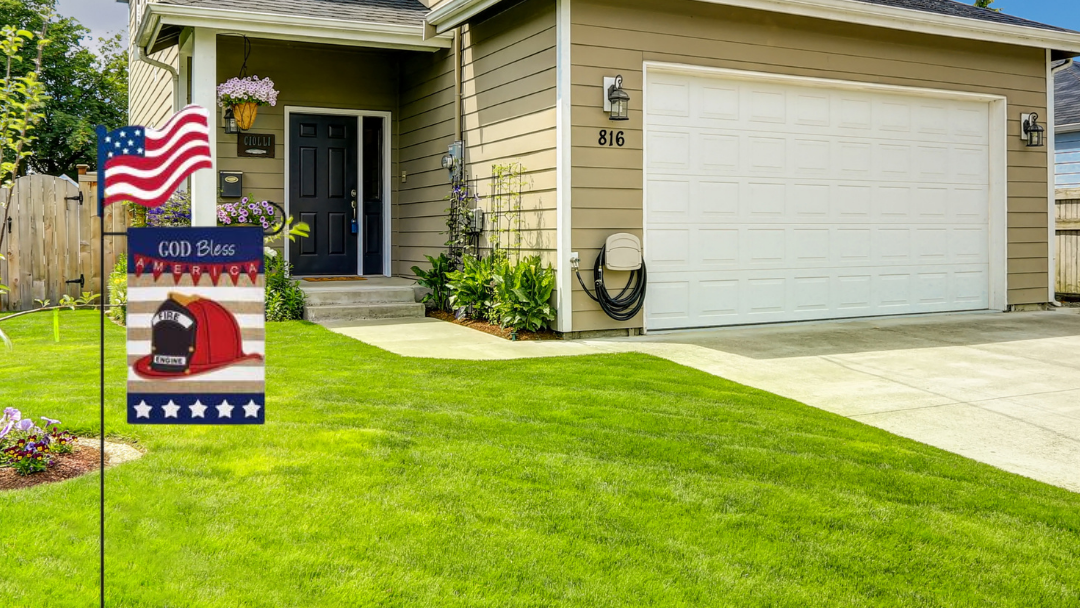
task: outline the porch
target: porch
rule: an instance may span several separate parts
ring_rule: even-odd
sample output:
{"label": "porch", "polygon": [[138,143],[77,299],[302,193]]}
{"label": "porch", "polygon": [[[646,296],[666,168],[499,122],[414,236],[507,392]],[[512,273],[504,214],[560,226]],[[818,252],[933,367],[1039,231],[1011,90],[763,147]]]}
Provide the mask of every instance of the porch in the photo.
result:
{"label": "porch", "polygon": [[[442,212],[450,185],[439,160],[457,134],[452,88],[451,37],[423,38],[423,16],[427,9],[418,2],[395,2],[393,11],[383,12],[351,2],[343,9],[356,15],[297,15],[295,4],[267,2],[255,13],[228,10],[215,3],[187,0],[180,6],[164,3],[147,4],[138,20],[140,42],[150,54],[175,46],[177,56],[172,109],[191,103],[215,109],[216,127],[210,131],[215,170],[196,173],[191,182],[193,225],[215,225],[217,205],[244,199],[277,201],[294,220],[308,223],[311,236],[274,245],[293,266],[294,275],[302,277],[353,276],[380,277],[411,276],[410,268],[444,245]],[[225,131],[224,111],[217,103],[217,85],[233,77],[254,75],[273,80],[278,97],[276,106],[261,106],[251,127],[234,135]],[[369,282],[358,291],[370,290],[375,284]],[[325,290],[314,288],[317,300]]]}

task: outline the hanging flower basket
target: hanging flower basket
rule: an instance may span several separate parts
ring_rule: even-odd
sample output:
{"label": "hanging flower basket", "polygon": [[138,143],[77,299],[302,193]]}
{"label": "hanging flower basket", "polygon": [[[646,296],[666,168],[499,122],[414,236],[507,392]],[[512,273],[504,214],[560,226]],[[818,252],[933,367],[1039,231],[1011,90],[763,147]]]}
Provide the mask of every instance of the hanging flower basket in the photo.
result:
{"label": "hanging flower basket", "polygon": [[259,106],[275,106],[279,92],[274,87],[273,81],[269,78],[260,79],[257,75],[247,77],[239,77],[230,79],[217,87],[218,104],[222,107],[231,107],[240,129],[247,130],[253,125]]}
{"label": "hanging flower basket", "polygon": [[258,104],[250,101],[245,103],[237,104],[232,106],[232,110],[238,126],[242,130],[247,130],[251,128],[257,115],[258,108]]}

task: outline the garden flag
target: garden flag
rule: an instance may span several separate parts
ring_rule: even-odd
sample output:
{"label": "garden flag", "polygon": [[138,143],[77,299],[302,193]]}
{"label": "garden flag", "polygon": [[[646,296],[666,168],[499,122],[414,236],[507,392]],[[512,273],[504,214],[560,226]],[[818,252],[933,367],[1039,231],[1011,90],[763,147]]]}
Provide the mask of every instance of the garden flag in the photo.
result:
{"label": "garden flag", "polygon": [[265,418],[265,376],[263,231],[257,227],[213,227],[209,228],[133,228],[128,231],[128,287],[127,295],[128,361],[127,422],[134,424],[262,424]]}
{"label": "garden flag", "polygon": [[107,132],[102,128],[98,131],[99,162],[104,159],[104,178],[100,183],[99,199],[106,205],[118,202],[129,201],[147,207],[158,207],[168,200],[183,180],[197,170],[212,167],[212,159],[209,141],[209,112],[204,108],[190,104],[171,118],[162,129],[129,126]]}

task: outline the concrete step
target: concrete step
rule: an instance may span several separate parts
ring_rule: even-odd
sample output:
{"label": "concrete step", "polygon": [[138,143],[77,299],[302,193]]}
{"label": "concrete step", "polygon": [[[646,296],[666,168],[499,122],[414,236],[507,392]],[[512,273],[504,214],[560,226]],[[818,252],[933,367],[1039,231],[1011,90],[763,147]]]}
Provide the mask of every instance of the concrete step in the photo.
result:
{"label": "concrete step", "polygon": [[425,314],[425,304],[414,302],[376,302],[370,303],[327,305],[314,305],[308,304],[305,308],[305,319],[314,323],[360,320],[395,318],[423,318]]}
{"label": "concrete step", "polygon": [[416,294],[414,288],[410,286],[395,287],[382,286],[382,287],[337,289],[333,288],[326,288],[304,289],[308,305],[316,306],[373,303],[416,303]]}

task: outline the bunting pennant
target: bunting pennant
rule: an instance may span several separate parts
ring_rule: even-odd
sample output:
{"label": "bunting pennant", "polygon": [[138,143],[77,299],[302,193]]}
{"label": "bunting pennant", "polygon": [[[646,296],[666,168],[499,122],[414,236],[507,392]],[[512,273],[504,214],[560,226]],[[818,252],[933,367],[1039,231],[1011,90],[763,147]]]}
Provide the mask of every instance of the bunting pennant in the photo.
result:
{"label": "bunting pennant", "polygon": [[140,278],[149,267],[155,282],[166,272],[171,275],[175,284],[179,284],[185,275],[189,275],[196,286],[204,274],[209,274],[214,285],[217,285],[223,273],[228,275],[233,285],[238,285],[241,277],[246,275],[251,283],[255,283],[262,267],[259,260],[245,261],[231,264],[221,263],[186,263],[143,255],[135,254],[133,272],[136,278]]}

